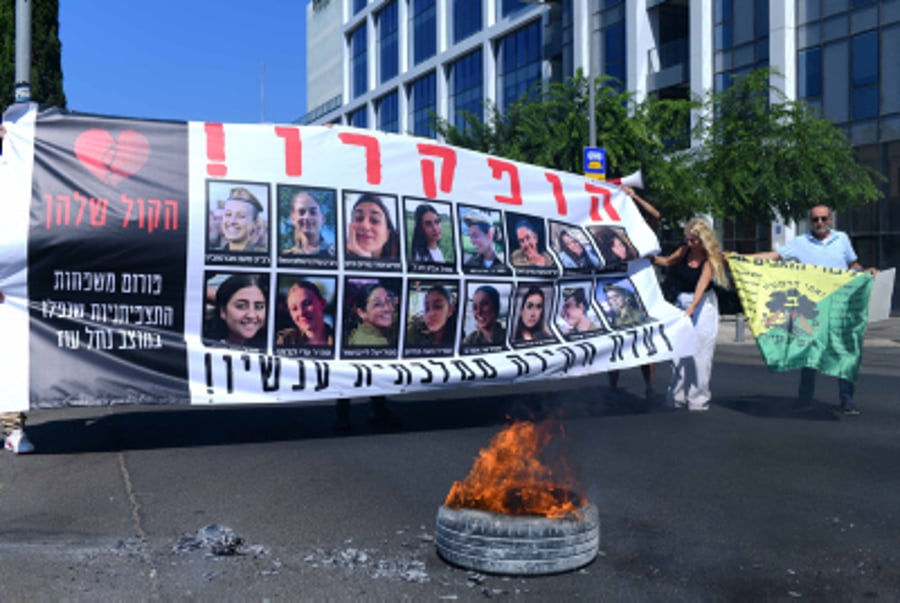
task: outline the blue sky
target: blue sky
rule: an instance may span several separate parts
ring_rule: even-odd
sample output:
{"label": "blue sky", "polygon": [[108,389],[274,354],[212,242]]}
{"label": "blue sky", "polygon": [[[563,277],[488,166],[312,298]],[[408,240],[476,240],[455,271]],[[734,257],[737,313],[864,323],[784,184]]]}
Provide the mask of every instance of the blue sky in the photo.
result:
{"label": "blue sky", "polygon": [[[60,0],[59,17],[63,75],[68,108],[75,111],[142,118],[254,123],[262,121],[288,123],[306,113],[305,0],[107,0]],[[263,65],[265,85],[261,96]]]}

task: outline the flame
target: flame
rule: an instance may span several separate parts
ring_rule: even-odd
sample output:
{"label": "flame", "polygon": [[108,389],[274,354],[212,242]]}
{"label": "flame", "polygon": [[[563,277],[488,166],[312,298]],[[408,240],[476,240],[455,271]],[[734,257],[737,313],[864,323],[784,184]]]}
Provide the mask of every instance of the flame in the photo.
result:
{"label": "flame", "polygon": [[494,436],[488,447],[481,450],[468,476],[462,481],[455,481],[443,505],[452,508],[469,508],[514,515],[539,515],[556,519],[571,514],[581,517],[580,508],[589,502],[580,491],[568,467],[561,460],[555,476],[553,470],[538,459],[552,440],[550,424],[546,422],[539,426],[529,421],[517,421]]}

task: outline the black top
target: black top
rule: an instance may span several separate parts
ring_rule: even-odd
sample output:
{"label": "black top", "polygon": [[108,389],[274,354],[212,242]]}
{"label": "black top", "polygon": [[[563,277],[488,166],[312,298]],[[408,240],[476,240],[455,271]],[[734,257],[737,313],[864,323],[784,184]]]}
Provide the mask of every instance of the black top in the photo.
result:
{"label": "black top", "polygon": [[[675,266],[671,268],[674,272],[674,278],[678,286],[678,292],[693,293],[697,286],[704,266],[707,260],[705,259],[695,268],[688,266],[689,251],[686,250],[682,258]],[[708,284],[703,293],[710,288]]]}

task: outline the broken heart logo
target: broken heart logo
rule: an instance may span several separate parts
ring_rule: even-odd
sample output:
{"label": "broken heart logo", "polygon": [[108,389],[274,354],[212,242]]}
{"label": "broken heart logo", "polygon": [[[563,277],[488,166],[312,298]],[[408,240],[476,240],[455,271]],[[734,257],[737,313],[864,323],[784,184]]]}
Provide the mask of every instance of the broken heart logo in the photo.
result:
{"label": "broken heart logo", "polygon": [[116,139],[108,131],[97,129],[84,131],[76,140],[74,149],[76,156],[84,167],[93,175],[104,183],[114,186],[138,172],[146,162],[150,153],[150,146],[146,137],[138,132],[131,130],[122,131]]}

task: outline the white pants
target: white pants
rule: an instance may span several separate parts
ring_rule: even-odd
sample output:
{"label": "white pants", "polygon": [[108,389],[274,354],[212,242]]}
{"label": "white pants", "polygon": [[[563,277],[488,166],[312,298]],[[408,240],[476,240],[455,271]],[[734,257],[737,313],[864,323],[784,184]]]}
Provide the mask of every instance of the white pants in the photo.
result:
{"label": "white pants", "polygon": [[[678,359],[672,362],[673,371],[666,398],[668,406],[687,407],[691,410],[707,410],[711,397],[709,385],[719,322],[718,301],[715,292],[709,289],[702,297],[692,316],[692,320],[698,339],[698,348],[695,355]],[[686,309],[693,300],[693,293],[680,293],[675,304],[682,309]]]}

